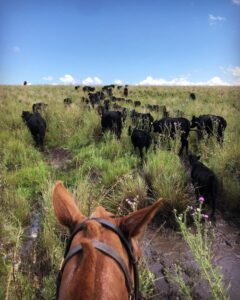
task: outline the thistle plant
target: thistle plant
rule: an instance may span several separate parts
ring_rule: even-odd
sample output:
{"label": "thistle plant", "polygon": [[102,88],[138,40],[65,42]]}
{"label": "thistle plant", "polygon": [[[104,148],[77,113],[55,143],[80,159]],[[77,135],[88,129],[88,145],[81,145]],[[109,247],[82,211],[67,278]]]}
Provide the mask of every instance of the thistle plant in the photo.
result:
{"label": "thistle plant", "polygon": [[[212,243],[210,239],[211,236],[210,231],[213,232],[211,228],[211,223],[208,219],[208,215],[203,213],[202,208],[205,199],[201,196],[199,197],[197,205],[195,207],[191,206],[188,206],[185,212],[182,214],[177,215],[176,209],[174,212],[175,218],[179,226],[182,235],[185,241],[190,249],[193,256],[199,267],[200,275],[202,279],[207,281],[212,298],[217,300],[222,299],[229,299],[227,293],[228,287],[225,289],[223,282],[223,278],[218,268],[214,266],[213,262],[213,255],[211,249]],[[193,219],[194,224],[193,228],[187,226],[187,218],[189,213]],[[181,273],[176,272],[175,284],[183,281],[178,279]],[[183,294],[185,294],[183,290]]]}

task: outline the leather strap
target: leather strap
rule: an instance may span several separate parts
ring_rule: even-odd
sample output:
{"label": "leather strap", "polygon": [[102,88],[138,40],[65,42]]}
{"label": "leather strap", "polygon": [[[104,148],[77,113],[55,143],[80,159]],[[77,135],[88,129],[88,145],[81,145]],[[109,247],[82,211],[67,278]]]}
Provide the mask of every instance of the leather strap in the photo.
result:
{"label": "leather strap", "polygon": [[121,241],[124,245],[130,258],[130,261],[133,263],[135,263],[135,258],[132,249],[131,245],[127,239],[125,237],[119,228],[112,223],[104,219],[100,218],[91,218],[91,220],[94,220],[101,224],[105,227],[116,233],[119,237]]}
{"label": "leather strap", "polygon": [[[127,267],[123,260],[113,248],[103,243],[96,240],[93,240],[92,243],[93,246],[98,250],[102,252],[110,257],[115,260],[124,274],[125,278],[126,285],[129,293],[132,294],[131,281]],[[74,256],[83,250],[83,248],[81,245],[77,245],[77,246],[70,250],[63,263],[61,269],[61,274],[63,274],[64,269],[68,261]]]}
{"label": "leather strap", "polygon": [[81,223],[77,225],[73,232],[71,234],[67,241],[67,242],[64,254],[64,258],[66,257],[69,251],[71,243],[74,237],[79,231],[83,230],[86,226],[86,220],[89,220],[87,219]]}
{"label": "leather strap", "polygon": [[110,257],[115,260],[124,274],[125,278],[126,285],[129,293],[132,294],[132,290],[131,285],[132,287],[131,281],[127,267],[123,260],[115,250],[111,247],[101,242],[94,240],[93,239],[92,243],[96,249],[97,249]]}
{"label": "leather strap", "polygon": [[78,224],[68,239],[64,255],[64,260],[60,271],[57,278],[57,300],[58,297],[62,276],[64,268],[67,262],[75,255],[83,250],[83,247],[80,245],[78,245],[71,250],[69,250],[73,239],[75,235],[86,227],[86,222],[89,220],[93,220],[99,223],[105,227],[109,229],[118,235],[126,250],[128,254],[129,260],[133,267],[134,275],[134,294],[133,291],[131,281],[127,267],[123,260],[115,250],[111,247],[99,241],[93,240],[92,241],[93,246],[97,249],[110,257],[115,260],[124,274],[125,278],[126,285],[130,296],[133,296],[133,299],[138,300],[139,288],[139,278],[138,273],[137,262],[133,253],[131,244],[125,237],[119,228],[112,223],[104,219],[100,218],[86,218],[82,223]]}

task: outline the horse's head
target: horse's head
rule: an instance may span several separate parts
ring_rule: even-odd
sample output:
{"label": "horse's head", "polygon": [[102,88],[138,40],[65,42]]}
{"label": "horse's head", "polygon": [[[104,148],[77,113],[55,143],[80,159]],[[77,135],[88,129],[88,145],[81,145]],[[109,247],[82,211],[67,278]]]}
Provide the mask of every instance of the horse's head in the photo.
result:
{"label": "horse's head", "polygon": [[133,290],[134,284],[136,294],[138,284],[136,262],[142,254],[137,241],[142,236],[146,226],[156,213],[160,204],[160,199],[152,205],[123,217],[116,218],[102,207],[98,207],[92,215],[88,218],[82,215],[71,195],[70,195],[61,182],[58,182],[55,186],[53,192],[53,204],[56,216],[61,224],[69,228],[71,234],[67,246],[65,254],[65,259],[59,276],[58,299],[85,299],[83,300],[103,299],[107,300],[114,299],[128,299]]}

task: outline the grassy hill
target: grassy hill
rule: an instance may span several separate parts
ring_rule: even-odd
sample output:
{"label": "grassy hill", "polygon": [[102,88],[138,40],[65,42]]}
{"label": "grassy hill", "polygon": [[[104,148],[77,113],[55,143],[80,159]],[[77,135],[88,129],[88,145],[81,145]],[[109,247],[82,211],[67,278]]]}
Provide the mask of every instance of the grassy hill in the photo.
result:
{"label": "grassy hill", "polygon": [[[0,206],[0,248],[2,254],[0,264],[1,276],[0,299],[30,299],[33,294],[46,299],[54,298],[54,287],[56,275],[62,258],[66,233],[56,221],[51,204],[51,191],[55,180],[62,180],[72,192],[82,212],[88,215],[97,205],[102,205],[114,213],[123,214],[146,205],[158,197],[164,198],[158,217],[163,221],[172,218],[173,207],[180,211],[185,209],[187,204],[193,202],[193,197],[189,192],[189,177],[178,156],[179,140],[171,141],[171,151],[167,150],[167,146],[160,142],[155,152],[152,146],[142,167],[139,156],[134,150],[128,135],[128,127],[131,123],[128,117],[120,141],[110,133],[102,134],[99,114],[82,102],[83,92],[71,86],[0,86]],[[197,142],[196,132],[191,132],[189,140],[190,151],[201,155],[201,161],[215,172],[221,184],[221,192],[218,205],[225,213],[240,212],[240,87],[143,87],[129,86],[129,99],[141,101],[142,105],[137,111],[148,112],[144,104],[154,104],[165,105],[171,116],[182,115],[190,120],[193,115],[212,114],[223,116],[228,124],[225,133],[223,147],[219,145],[214,137]],[[34,146],[31,135],[21,118],[22,110],[31,110],[32,103],[43,102],[49,105],[43,113],[47,123],[47,130],[45,142],[45,150],[42,154]],[[40,226],[37,238],[33,238],[29,254],[26,246],[35,212],[39,213]],[[72,97],[73,104],[69,107],[64,106],[63,99],[67,97]],[[114,89],[114,96],[124,97],[122,91]],[[153,119],[160,119],[163,114],[154,112]],[[196,93],[196,100],[192,100],[189,96],[190,91]],[[133,108],[128,103],[122,106]]]}

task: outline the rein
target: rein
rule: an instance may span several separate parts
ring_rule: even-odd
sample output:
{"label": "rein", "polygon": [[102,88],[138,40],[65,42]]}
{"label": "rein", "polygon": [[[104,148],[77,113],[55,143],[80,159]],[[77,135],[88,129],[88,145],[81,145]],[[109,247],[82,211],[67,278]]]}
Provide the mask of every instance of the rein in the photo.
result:
{"label": "rein", "polygon": [[134,290],[132,287],[130,276],[126,265],[123,260],[116,251],[111,247],[106,244],[96,240],[92,240],[92,244],[95,248],[111,258],[118,264],[124,275],[125,279],[126,286],[128,290],[131,299],[138,300],[139,296],[139,278],[137,264],[135,257],[133,252],[131,243],[127,240],[119,228],[110,222],[102,218],[88,218],[83,222],[79,224],[71,234],[68,240],[65,251],[64,256],[64,260],[60,271],[57,278],[57,292],[56,299],[58,299],[61,281],[64,268],[69,260],[74,256],[82,251],[83,247],[79,244],[79,245],[70,250],[71,243],[75,235],[86,227],[86,221],[93,220],[97,222],[106,228],[112,231],[117,234],[125,248],[127,252],[130,264],[132,265],[134,274]]}

